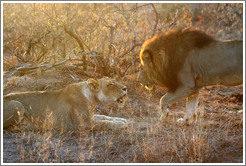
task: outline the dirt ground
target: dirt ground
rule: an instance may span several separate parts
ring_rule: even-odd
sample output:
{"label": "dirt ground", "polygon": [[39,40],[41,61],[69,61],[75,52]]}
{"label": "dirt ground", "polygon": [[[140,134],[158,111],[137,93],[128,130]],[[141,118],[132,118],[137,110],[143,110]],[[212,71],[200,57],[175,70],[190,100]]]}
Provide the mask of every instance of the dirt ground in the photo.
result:
{"label": "dirt ground", "polygon": [[[95,113],[111,116],[115,116],[124,118],[128,120],[128,127],[120,131],[93,131],[81,133],[75,132],[63,132],[50,131],[46,132],[36,131],[3,131],[3,162],[6,163],[54,163],[139,163],[243,163],[243,86],[232,87],[214,86],[203,88],[200,93],[198,112],[197,116],[187,125],[181,125],[176,123],[177,119],[183,116],[185,112],[185,100],[181,100],[171,106],[169,120],[165,123],[160,123],[158,119],[160,115],[159,108],[159,98],[166,93],[159,88],[150,93],[143,89],[136,81],[136,74],[119,81],[127,85],[128,89],[128,98],[124,108],[118,108],[116,104],[98,105]],[[88,79],[72,70],[77,79],[75,81],[71,75],[71,70],[69,71],[64,68],[57,70],[52,70],[41,73],[16,77],[10,77],[10,73],[4,73],[4,94],[15,92],[34,90],[49,90],[60,89],[70,83]]]}

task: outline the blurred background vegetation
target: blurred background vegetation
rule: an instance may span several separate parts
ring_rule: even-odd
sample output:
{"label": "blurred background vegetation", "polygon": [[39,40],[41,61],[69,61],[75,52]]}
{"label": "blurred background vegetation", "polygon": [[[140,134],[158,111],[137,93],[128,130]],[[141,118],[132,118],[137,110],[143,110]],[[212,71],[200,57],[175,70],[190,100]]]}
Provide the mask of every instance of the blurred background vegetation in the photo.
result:
{"label": "blurred background vegetation", "polygon": [[23,3],[3,3],[3,50],[4,54],[3,58],[4,68],[5,71],[14,71],[12,75],[22,75],[33,72],[40,71],[44,71],[50,68],[63,65],[69,65],[71,69],[79,69],[80,73],[92,77],[97,77],[106,76],[123,78],[127,75],[130,75],[138,72],[139,62],[138,56],[141,44],[146,40],[160,32],[179,27],[192,27],[200,29],[214,36],[218,39],[226,40],[243,38],[243,4],[235,3],[224,3],[188,4],[184,3],[180,4],[168,4],[160,3],[156,4],[124,3]]}

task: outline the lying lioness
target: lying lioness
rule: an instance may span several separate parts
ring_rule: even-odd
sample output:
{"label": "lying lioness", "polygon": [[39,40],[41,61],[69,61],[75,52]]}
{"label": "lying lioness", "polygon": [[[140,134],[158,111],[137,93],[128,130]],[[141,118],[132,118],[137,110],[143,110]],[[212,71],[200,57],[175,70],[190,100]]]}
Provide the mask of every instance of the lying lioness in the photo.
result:
{"label": "lying lioness", "polygon": [[122,118],[113,118],[103,115],[94,115],[94,110],[97,103],[117,102],[120,106],[124,104],[124,99],[127,93],[127,89],[125,85],[120,84],[116,80],[105,77],[97,80],[93,79],[89,79],[86,81],[71,84],[64,88],[59,90],[48,92],[43,91],[33,92],[12,93],[4,96],[3,99],[3,129],[11,129],[15,126],[19,127],[19,124],[24,124],[32,129],[55,129],[76,130],[98,128],[122,128],[126,126],[126,120]]}

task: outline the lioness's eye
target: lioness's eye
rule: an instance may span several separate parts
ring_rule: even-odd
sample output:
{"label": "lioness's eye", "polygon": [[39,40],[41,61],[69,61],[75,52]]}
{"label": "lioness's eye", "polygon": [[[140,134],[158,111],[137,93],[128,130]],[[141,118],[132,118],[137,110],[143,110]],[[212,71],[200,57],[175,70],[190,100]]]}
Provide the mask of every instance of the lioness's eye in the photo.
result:
{"label": "lioness's eye", "polygon": [[115,84],[111,82],[112,83],[107,84],[110,86],[115,85]]}

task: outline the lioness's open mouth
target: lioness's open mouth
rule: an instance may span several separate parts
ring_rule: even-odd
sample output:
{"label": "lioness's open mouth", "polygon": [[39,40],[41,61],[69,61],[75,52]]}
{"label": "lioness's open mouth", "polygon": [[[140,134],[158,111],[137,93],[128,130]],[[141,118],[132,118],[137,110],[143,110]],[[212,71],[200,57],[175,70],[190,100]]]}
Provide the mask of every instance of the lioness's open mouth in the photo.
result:
{"label": "lioness's open mouth", "polygon": [[123,103],[125,101],[126,95],[125,93],[123,96],[117,99],[118,104],[119,103]]}

